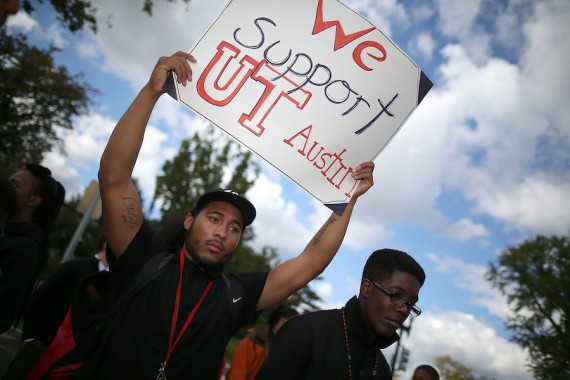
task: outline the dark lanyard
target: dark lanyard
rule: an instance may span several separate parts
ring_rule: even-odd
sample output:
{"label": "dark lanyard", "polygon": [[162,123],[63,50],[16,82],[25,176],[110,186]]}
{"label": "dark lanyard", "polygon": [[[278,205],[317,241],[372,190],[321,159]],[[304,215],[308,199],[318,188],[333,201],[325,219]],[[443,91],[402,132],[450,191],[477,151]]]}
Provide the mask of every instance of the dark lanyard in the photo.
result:
{"label": "dark lanyard", "polygon": [[180,250],[180,270],[178,283],[172,320],[169,342],[169,347],[165,359],[161,365],[157,379],[158,380],[166,380],[166,376],[165,369],[167,364],[171,357],[173,351],[195,315],[202,303],[213,284],[213,280],[209,281],[202,295],[188,316],[184,324],[175,338],[175,332],[178,318],[181,294],[184,263],[184,256],[183,249]]}

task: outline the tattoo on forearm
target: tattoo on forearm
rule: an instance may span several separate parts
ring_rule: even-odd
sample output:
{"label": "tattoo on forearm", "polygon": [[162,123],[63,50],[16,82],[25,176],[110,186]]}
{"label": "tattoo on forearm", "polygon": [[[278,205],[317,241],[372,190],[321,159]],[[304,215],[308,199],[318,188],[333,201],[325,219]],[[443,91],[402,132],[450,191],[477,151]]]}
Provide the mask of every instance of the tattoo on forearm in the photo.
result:
{"label": "tattoo on forearm", "polygon": [[332,215],[325,223],[317,233],[312,240],[312,245],[318,245],[327,228],[333,223],[337,221]]}
{"label": "tattoo on forearm", "polygon": [[139,213],[137,213],[136,204],[133,198],[122,197],[122,201],[126,209],[126,214],[123,214],[122,217],[126,225],[130,227],[137,227],[140,223]]}

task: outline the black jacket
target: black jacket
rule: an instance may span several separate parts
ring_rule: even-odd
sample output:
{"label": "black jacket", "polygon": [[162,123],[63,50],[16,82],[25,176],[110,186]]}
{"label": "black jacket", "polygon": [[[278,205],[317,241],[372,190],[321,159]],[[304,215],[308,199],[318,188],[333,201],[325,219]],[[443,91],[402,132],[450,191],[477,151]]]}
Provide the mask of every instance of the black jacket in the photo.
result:
{"label": "black jacket", "polygon": [[[257,376],[256,380],[322,379],[333,380],[349,380],[346,344],[341,309],[333,309],[314,312],[304,315],[291,318],[279,331],[274,339],[272,350]],[[392,379],[391,371],[385,358],[380,350],[393,344],[399,338],[396,333],[389,339],[378,339],[373,346],[369,346],[363,314],[357,299],[355,296],[347,302],[345,307],[349,336],[351,359],[352,379]],[[373,377],[372,372],[376,358],[378,360],[377,369],[377,375]]]}
{"label": "black jacket", "polygon": [[33,287],[41,265],[41,246],[43,242],[43,234],[40,226],[35,223],[6,223],[3,227],[0,237],[0,306],[0,333],[6,332],[19,317],[23,306]]}
{"label": "black jacket", "polygon": [[37,290],[32,296],[23,319],[24,321],[22,335],[23,340],[35,338],[48,346],[56,334],[57,330],[69,308],[73,296],[76,288],[82,279],[87,275],[99,272],[99,261],[95,256],[69,261],[60,265],[57,269]]}

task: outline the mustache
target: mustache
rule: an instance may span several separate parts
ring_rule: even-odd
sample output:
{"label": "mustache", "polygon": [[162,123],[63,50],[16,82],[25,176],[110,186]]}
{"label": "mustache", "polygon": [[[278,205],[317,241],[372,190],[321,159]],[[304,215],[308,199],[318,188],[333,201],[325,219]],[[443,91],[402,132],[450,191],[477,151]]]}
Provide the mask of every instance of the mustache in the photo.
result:
{"label": "mustache", "polygon": [[219,249],[225,250],[224,244],[221,240],[215,239],[209,239],[204,242],[207,244],[212,244],[217,245]]}

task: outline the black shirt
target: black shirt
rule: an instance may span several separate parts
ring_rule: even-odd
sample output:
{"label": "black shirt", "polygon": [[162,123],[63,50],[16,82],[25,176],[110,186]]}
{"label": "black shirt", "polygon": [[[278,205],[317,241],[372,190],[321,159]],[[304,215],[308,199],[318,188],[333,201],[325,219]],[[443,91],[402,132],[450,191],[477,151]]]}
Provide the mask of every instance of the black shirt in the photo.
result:
{"label": "black shirt", "polygon": [[93,256],[92,257],[82,258],[63,263],[57,269],[38,289],[31,298],[29,306],[23,319],[22,340],[37,339],[48,346],[56,334],[57,330],[69,308],[73,296],[76,288],[84,277],[88,275],[99,271],[99,260]]}
{"label": "black shirt", "polygon": [[[336,379],[341,380],[349,379],[346,344],[341,309],[333,309],[314,312],[291,318],[278,332],[273,342],[272,349],[267,359],[257,375],[256,380],[279,380],[302,379],[318,380],[323,379],[332,380]],[[390,339],[379,339],[370,347],[363,314],[357,299],[355,296],[347,302],[345,308],[351,356],[352,379],[392,379],[391,372],[388,363],[380,350],[393,344],[398,338],[396,332]],[[374,378],[372,372],[377,359],[377,374]]]}
{"label": "black shirt", "polygon": [[[186,259],[183,274],[181,299],[177,333],[210,280],[215,281],[186,331],[174,349],[172,356],[166,368],[168,380],[185,379],[217,379],[220,372],[225,348],[229,340],[240,326],[254,322],[260,314],[255,310],[268,273],[262,272],[233,274],[243,285],[243,298],[235,301],[243,303],[237,316],[237,322],[232,325],[230,309],[232,301],[228,295],[228,287],[220,274],[200,271],[190,260]],[[111,335],[110,341],[106,346],[95,377],[99,379],[155,379],[167,353],[175,298],[179,275],[179,261],[176,253],[176,259],[153,280],[134,296],[110,331],[104,332]],[[115,299],[147,260],[162,250],[162,242],[151,228],[145,222],[119,261],[110,265],[110,269]]]}
{"label": "black shirt", "polygon": [[20,315],[22,308],[34,285],[42,262],[41,246],[43,242],[43,233],[40,226],[36,223],[5,223],[0,235],[0,334],[8,330]]}

